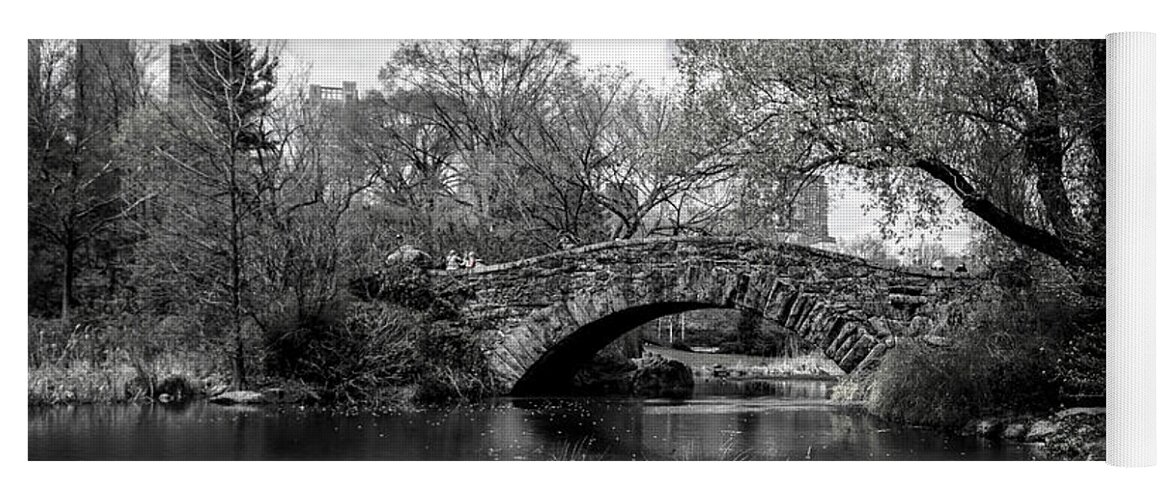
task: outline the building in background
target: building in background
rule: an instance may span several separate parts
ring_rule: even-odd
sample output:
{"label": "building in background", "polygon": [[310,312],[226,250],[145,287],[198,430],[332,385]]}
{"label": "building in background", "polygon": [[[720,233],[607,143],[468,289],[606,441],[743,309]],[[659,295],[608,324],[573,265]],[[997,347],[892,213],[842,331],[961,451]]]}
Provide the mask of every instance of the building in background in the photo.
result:
{"label": "building in background", "polygon": [[311,102],[319,104],[328,104],[332,103],[341,104],[356,102],[359,98],[357,89],[356,82],[344,81],[341,87],[332,87],[313,84],[309,85],[309,98]]}
{"label": "building in background", "polygon": [[168,48],[168,99],[172,101],[189,98],[193,95],[189,82],[189,73],[197,62],[196,47],[193,41],[181,44],[171,44]]}
{"label": "building in background", "polygon": [[77,57],[76,70],[76,106],[82,129],[90,132],[108,135],[124,114],[138,104],[142,73],[137,61],[134,41],[111,39],[79,39],[76,43]]}
{"label": "building in background", "polygon": [[829,235],[828,222],[828,182],[822,174],[792,179],[787,182],[782,191],[789,195],[789,203],[773,214],[775,229],[782,241],[808,245],[832,245],[836,241]]}

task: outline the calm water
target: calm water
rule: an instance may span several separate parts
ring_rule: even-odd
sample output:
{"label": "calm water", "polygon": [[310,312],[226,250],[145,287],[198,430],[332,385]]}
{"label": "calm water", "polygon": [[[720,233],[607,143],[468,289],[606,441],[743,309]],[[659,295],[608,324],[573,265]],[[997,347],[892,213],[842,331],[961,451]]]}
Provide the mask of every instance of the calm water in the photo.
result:
{"label": "calm water", "polygon": [[1029,448],[974,438],[955,437],[928,430],[888,425],[859,409],[829,405],[827,399],[832,382],[817,381],[701,382],[693,398],[681,401],[624,399],[498,399],[485,404],[374,415],[343,416],[311,409],[283,408],[227,408],[198,402],[182,408],[132,405],[36,408],[29,410],[29,460],[286,460],[317,459],[433,460],[632,459],[671,460],[767,459],[772,460],[1029,460]]}

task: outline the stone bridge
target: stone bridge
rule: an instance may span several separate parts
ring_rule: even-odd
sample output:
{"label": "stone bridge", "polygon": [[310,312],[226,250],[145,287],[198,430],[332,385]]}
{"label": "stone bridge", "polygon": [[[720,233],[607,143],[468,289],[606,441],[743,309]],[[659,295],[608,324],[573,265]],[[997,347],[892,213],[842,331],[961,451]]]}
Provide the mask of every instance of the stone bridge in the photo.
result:
{"label": "stone bridge", "polygon": [[487,359],[501,389],[518,395],[553,391],[572,376],[579,364],[631,329],[659,317],[697,309],[718,308],[755,311],[818,348],[846,372],[873,368],[897,338],[929,334],[947,326],[953,305],[988,281],[964,274],[885,267],[861,259],[801,246],[732,238],[702,237],[678,237],[606,242],[517,261],[465,270],[431,272],[441,294],[449,296],[486,347]]}

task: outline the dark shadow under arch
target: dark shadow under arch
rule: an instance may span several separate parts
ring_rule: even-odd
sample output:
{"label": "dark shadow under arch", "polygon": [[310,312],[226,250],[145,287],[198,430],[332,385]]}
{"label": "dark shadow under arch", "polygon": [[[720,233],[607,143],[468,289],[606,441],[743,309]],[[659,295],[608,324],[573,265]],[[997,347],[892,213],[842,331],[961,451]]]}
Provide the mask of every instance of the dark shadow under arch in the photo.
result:
{"label": "dark shadow under arch", "polygon": [[606,316],[583,326],[555,344],[538,359],[513,386],[511,395],[549,395],[563,391],[581,364],[588,361],[603,348],[627,332],[657,318],[699,309],[733,309],[729,306],[697,302],[666,302],[632,307]]}

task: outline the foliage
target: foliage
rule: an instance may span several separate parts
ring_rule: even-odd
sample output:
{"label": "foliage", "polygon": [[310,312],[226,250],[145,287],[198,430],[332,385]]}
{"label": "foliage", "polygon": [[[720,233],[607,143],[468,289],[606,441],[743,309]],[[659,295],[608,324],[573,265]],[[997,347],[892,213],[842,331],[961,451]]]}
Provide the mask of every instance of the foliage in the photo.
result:
{"label": "foliage", "polygon": [[397,386],[414,386],[414,398],[421,401],[480,398],[487,390],[483,355],[473,336],[447,322],[436,323],[435,317],[429,313],[382,301],[362,302],[338,302],[310,315],[291,316],[281,321],[273,321],[265,332],[264,365],[269,375],[289,380],[298,380],[320,390],[325,403],[348,405],[378,401],[386,388]]}
{"label": "foliage", "polygon": [[125,40],[28,40],[28,177],[30,306],[35,314],[49,314],[55,304],[65,319],[80,302],[78,280],[89,271],[99,270],[107,288],[115,286],[119,273],[122,238],[115,229],[117,221],[142,200],[128,198],[118,189],[123,173],[114,159],[111,138],[116,132],[124,115],[142,103],[146,88],[143,82],[145,59],[136,54],[133,43]]}
{"label": "foliage", "polygon": [[493,388],[488,385],[491,378],[488,372],[483,354],[485,349],[479,344],[479,337],[452,324],[434,323],[432,328],[414,344],[415,365],[419,371],[415,381],[418,385],[416,399],[424,401],[440,401],[478,399],[490,393]]}
{"label": "foliage", "polygon": [[323,390],[324,402],[334,404],[353,404],[360,401],[375,400],[382,389],[395,383],[406,384],[416,377],[414,342],[423,335],[419,328],[421,322],[410,311],[374,304],[357,303],[350,305],[340,304],[307,316],[289,318],[286,322],[273,324],[265,333],[264,365],[270,375],[303,382]]}
{"label": "foliage", "polygon": [[1044,446],[1040,451],[1047,460],[1106,460],[1106,414],[1096,415],[1079,414],[1060,419],[1056,424],[1057,430],[1045,439]]}
{"label": "foliage", "polygon": [[91,403],[107,403],[134,400],[150,400],[164,393],[174,397],[181,391],[185,398],[224,384],[221,375],[225,366],[218,362],[215,350],[206,348],[194,333],[176,331],[175,325],[184,323],[173,318],[139,318],[128,316],[96,316],[66,332],[56,320],[46,320],[30,317],[28,335],[29,357],[28,396],[30,404]]}
{"label": "foliage", "polygon": [[884,240],[874,235],[866,235],[854,239],[845,243],[841,249],[843,253],[864,259],[879,264],[895,266],[899,264],[897,257],[893,255],[887,248]]}
{"label": "foliage", "polygon": [[[1085,305],[1069,299],[1079,296],[1075,290],[1059,296],[1045,289],[1026,292],[1007,292],[981,297],[974,310],[967,314],[966,323],[950,334],[945,348],[912,339],[901,342],[885,356],[879,368],[864,381],[867,407],[879,416],[897,421],[957,428],[973,417],[1015,412],[1042,411],[1058,406],[1070,390],[1090,390],[1084,379],[1094,377],[1093,373],[1104,374],[1104,351],[1069,349],[1069,345],[1086,343],[1090,337],[1084,334],[1080,311]],[[1068,365],[1068,370],[1054,368]]]}
{"label": "foliage", "polygon": [[934,40],[847,40],[739,41],[680,41],[680,64],[688,80],[687,107],[723,154],[749,165],[780,162],[787,175],[811,175],[839,167],[858,176],[877,197],[887,230],[904,218],[914,227],[938,225],[955,204],[1021,246],[1032,248],[1063,264],[1088,294],[1102,296],[1105,261],[1105,52],[1102,40]]}

